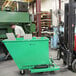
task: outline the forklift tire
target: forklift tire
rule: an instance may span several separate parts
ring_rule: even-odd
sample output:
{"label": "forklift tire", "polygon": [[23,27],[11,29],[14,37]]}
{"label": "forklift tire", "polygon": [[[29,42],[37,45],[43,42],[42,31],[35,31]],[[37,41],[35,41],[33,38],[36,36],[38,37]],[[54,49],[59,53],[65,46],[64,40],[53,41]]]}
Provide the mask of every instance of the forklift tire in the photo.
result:
{"label": "forklift tire", "polygon": [[57,56],[57,60],[60,60],[61,59],[60,55],[60,51],[58,49]]}
{"label": "forklift tire", "polygon": [[67,64],[63,59],[63,65],[66,65]]}
{"label": "forklift tire", "polygon": [[20,74],[23,75],[25,74],[25,70],[20,70]]}
{"label": "forklift tire", "polygon": [[72,64],[72,69],[75,73],[76,71],[76,59],[75,59]]}

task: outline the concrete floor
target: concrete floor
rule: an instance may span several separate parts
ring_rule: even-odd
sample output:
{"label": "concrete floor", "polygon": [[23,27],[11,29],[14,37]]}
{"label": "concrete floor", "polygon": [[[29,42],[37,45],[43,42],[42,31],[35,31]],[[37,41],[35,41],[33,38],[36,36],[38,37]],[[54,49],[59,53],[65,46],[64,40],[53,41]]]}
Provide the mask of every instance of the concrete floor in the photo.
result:
{"label": "concrete floor", "polygon": [[[13,60],[10,61],[0,62],[0,76],[22,76],[19,74],[19,70]],[[28,73],[23,76],[76,76],[76,73],[73,72],[67,69],[64,69],[64,70],[52,72],[49,72],[41,74],[32,74]],[[56,55],[57,51],[53,50],[52,49],[49,53],[50,58],[52,56],[54,58],[56,58]],[[62,66],[63,64],[62,65],[62,60],[59,61],[55,60],[54,60],[57,65]]]}

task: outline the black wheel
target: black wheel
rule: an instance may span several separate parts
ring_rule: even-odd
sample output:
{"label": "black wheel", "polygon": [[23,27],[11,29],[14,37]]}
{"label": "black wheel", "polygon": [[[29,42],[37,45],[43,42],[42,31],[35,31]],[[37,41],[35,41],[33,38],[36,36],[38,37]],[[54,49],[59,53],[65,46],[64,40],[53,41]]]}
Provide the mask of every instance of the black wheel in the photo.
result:
{"label": "black wheel", "polygon": [[20,73],[22,75],[24,75],[25,74],[25,70],[21,70]]}
{"label": "black wheel", "polygon": [[63,59],[63,65],[66,65],[67,64]]}
{"label": "black wheel", "polygon": [[76,71],[76,59],[75,59],[72,64],[72,69],[75,73]]}

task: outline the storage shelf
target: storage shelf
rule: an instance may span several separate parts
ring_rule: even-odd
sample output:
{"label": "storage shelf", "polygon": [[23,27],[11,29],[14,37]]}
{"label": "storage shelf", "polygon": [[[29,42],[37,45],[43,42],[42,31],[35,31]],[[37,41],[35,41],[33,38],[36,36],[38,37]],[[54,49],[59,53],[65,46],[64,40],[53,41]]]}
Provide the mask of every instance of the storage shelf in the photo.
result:
{"label": "storage shelf", "polygon": [[42,11],[44,12],[41,12],[41,27],[42,31],[46,31],[51,29],[50,28],[52,24],[52,11],[50,12],[46,11]]}

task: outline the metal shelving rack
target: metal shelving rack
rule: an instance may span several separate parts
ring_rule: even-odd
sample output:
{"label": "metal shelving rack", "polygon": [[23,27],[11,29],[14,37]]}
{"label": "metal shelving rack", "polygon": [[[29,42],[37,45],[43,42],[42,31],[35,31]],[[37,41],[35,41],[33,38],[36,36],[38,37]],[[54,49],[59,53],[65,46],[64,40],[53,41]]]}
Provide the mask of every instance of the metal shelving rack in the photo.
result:
{"label": "metal shelving rack", "polygon": [[45,11],[41,12],[41,27],[46,27],[44,28],[48,27],[48,32],[50,30],[52,23],[52,9],[51,12]]}

